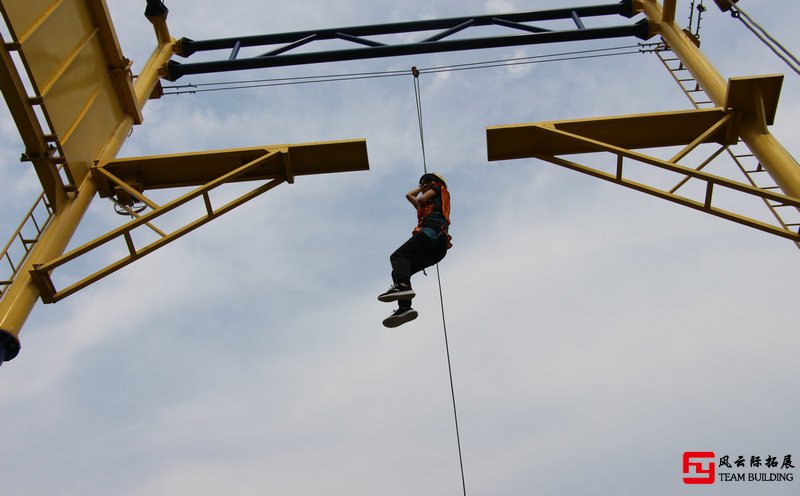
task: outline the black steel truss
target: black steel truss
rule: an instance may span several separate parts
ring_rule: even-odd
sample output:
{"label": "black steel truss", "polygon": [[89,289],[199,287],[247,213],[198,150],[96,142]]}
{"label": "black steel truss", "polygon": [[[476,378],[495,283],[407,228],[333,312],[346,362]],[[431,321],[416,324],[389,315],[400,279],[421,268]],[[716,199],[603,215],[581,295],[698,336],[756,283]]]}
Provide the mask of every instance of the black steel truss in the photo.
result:
{"label": "black steel truss", "polygon": [[[228,50],[228,57],[222,60],[183,64],[171,59],[165,68],[165,78],[172,81],[186,75],[373,58],[489,48],[634,36],[643,39],[650,38],[649,24],[645,18],[636,23],[610,27],[588,28],[583,24],[583,18],[603,16],[620,15],[629,18],[634,16],[633,0],[623,0],[619,3],[592,6],[512,13],[338,28],[198,41],[182,38],[178,43],[177,54],[186,57],[198,52]],[[523,31],[527,34],[505,36],[446,39],[455,34],[477,26],[500,26]],[[297,53],[286,53],[299,47],[321,40],[342,40],[360,45],[356,48]],[[385,44],[365,37],[418,32],[440,31],[418,42],[398,44]],[[565,19],[574,21],[575,29],[551,30],[529,24],[530,23]],[[246,47],[265,47],[280,45],[256,57],[238,58],[240,49]]]}

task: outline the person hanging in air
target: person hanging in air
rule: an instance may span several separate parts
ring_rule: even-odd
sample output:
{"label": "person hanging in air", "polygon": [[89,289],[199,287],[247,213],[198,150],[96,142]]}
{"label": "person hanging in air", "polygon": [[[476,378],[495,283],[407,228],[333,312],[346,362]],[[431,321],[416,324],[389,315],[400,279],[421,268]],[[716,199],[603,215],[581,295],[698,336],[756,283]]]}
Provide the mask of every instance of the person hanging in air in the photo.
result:
{"label": "person hanging in air", "polygon": [[417,318],[418,312],[411,307],[411,302],[415,295],[410,280],[412,275],[438,263],[443,259],[451,246],[449,233],[450,219],[450,195],[444,179],[438,173],[426,173],[419,179],[419,186],[406,194],[406,198],[417,210],[418,225],[413,231],[411,238],[402,245],[390,256],[393,284],[386,292],[378,296],[378,300],[384,302],[398,301],[398,309],[383,321],[384,326],[394,328]]}

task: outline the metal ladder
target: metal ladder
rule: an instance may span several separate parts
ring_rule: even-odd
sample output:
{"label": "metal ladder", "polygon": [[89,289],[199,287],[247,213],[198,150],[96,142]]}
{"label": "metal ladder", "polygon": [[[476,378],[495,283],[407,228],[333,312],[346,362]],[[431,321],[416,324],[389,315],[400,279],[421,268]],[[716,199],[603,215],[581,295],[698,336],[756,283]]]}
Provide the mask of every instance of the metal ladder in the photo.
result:
{"label": "metal ladder", "polygon": [[[711,108],[715,106],[700,87],[698,83],[679,58],[675,57],[664,43],[657,43],[652,49],[667,70],[695,109]],[[726,152],[745,177],[751,186],[768,191],[782,192],[758,160],[740,139],[736,144],[727,147]],[[763,199],[765,204],[779,225],[790,231],[797,231],[800,226],[800,213],[788,205],[773,202],[767,199]],[[800,243],[795,243],[799,249]]]}
{"label": "metal ladder", "polygon": [[4,259],[3,265],[8,264],[0,274],[0,297],[2,297],[15,278],[20,268],[34,246],[39,240],[45,228],[53,217],[53,209],[42,192],[24,217],[22,221],[0,253],[0,259]]}

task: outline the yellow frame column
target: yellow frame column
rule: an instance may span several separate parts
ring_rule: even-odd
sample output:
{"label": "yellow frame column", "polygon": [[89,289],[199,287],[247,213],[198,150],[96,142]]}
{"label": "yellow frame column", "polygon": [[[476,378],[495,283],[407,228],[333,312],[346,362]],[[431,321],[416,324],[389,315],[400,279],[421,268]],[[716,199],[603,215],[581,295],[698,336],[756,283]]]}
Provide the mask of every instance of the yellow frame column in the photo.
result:
{"label": "yellow frame column", "polygon": [[[0,300],[0,363],[15,358],[19,351],[19,334],[30,313],[42,294],[40,287],[31,276],[35,264],[51,260],[58,257],[63,253],[97,192],[97,184],[88,173],[78,186],[77,190],[54,215],[50,224],[25,260],[17,275]],[[142,109],[158,82],[158,68],[165,64],[172,54],[173,41],[166,26],[166,15],[148,18],[153,22],[158,40],[158,45],[133,85],[136,101],[135,115],[125,114],[96,158],[97,161],[106,162],[112,160],[118,153],[135,123],[139,118]],[[108,16],[103,3],[89,2],[90,7],[102,10],[104,16]]]}
{"label": "yellow frame column", "polygon": [[[657,0],[641,0],[641,7],[651,23],[651,29],[662,37],[671,50],[676,54],[716,106],[725,107],[727,94],[727,82],[715,69],[685,33],[674,23],[674,17],[676,0],[665,0],[663,9]],[[756,112],[751,115],[744,115],[739,130],[741,138],[786,195],[800,199],[800,165],[766,128],[763,113]],[[752,104],[755,109],[764,108],[763,96],[755,94]]]}

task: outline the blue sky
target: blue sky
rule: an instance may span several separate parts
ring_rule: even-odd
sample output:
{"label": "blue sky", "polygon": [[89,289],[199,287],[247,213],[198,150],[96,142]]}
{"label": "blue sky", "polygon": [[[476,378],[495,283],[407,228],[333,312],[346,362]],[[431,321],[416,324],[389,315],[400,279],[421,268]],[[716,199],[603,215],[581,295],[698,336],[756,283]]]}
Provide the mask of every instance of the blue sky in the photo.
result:
{"label": "blue sky", "polygon": [[[170,96],[146,104],[144,125],[135,128],[120,157],[261,145],[366,138],[371,171],[299,178],[293,185],[283,185],[56,305],[37,306],[23,330],[21,355],[0,369],[0,471],[5,495],[61,495],[462,494],[436,277],[415,276],[417,320],[392,331],[379,324],[392,308],[374,298],[390,284],[388,254],[407,237],[416,219],[403,197],[422,172],[412,81],[409,77]],[[440,266],[468,494],[598,494],[797,495],[799,482],[688,487],[681,483],[681,457],[684,451],[709,451],[734,456],[800,456],[796,292],[800,253],[791,242],[535,160],[486,162],[485,126],[690,108],[654,54],[422,75],[428,167],[446,175],[453,197],[453,248]],[[274,3],[168,0],[171,34],[196,39],[578,5],[580,1],[306,1]],[[742,26],[709,2],[701,33],[703,51],[724,77],[786,73],[774,133],[790,152],[798,150],[798,78]],[[422,56],[184,78],[179,83],[406,69],[631,44],[640,40],[607,41]],[[22,145],[5,108],[0,119],[2,233],[11,232],[37,193],[36,177],[17,161]],[[140,70],[155,42],[142,2],[108,1],[124,52]],[[800,7],[793,1],[742,2],[741,6],[792,50],[800,46],[796,25]],[[96,200],[75,244],[120,223],[109,202]],[[688,1],[680,1],[679,21],[688,19]]]}

